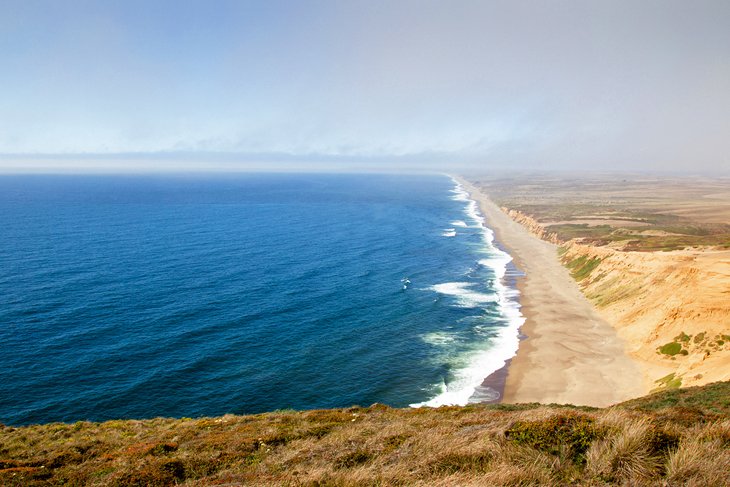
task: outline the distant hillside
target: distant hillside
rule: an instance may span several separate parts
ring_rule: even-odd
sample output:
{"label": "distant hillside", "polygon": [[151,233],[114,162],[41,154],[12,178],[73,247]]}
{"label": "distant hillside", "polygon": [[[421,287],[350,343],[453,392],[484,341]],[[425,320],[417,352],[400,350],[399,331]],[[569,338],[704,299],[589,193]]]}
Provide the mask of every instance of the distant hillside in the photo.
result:
{"label": "distant hillside", "polygon": [[378,485],[697,485],[730,485],[730,381],[700,387],[665,391],[605,409],[533,404],[450,407],[435,409],[394,409],[379,405],[331,410],[285,411],[249,416],[227,415],[219,418],[122,420],[99,423],[51,424],[0,428],[0,486],[80,485],[149,486],[184,485],[296,485],[319,486]]}

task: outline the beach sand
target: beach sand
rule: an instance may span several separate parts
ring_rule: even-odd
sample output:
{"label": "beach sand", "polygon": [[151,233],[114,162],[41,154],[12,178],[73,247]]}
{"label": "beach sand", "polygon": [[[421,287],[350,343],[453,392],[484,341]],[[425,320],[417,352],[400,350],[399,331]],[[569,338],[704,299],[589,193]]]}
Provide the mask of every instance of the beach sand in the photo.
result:
{"label": "beach sand", "polygon": [[478,203],[486,221],[486,225],[494,231],[499,242],[504,245],[525,276],[518,279],[522,312],[527,319],[520,332],[528,337],[521,341],[519,350],[509,366],[505,385],[503,403],[534,402],[585,405],[602,407],[646,394],[649,388],[637,364],[626,354],[624,345],[613,327],[598,315],[567,270],[558,260],[557,247],[530,234],[526,228],[511,219],[485,195],[463,178],[456,178]]}

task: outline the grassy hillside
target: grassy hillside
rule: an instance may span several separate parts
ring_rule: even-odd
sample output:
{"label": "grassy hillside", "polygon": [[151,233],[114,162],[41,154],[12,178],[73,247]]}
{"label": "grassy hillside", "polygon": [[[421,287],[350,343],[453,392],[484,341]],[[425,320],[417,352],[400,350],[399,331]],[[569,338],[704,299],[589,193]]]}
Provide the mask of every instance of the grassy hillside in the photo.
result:
{"label": "grassy hillside", "polygon": [[0,428],[0,486],[66,485],[306,485],[315,486],[358,485],[617,485],[730,485],[730,381],[701,387],[663,392],[605,409],[533,404],[454,407],[434,409],[393,409],[379,405],[331,410],[285,411],[249,416],[226,415],[220,418],[128,420],[99,423],[51,424]]}

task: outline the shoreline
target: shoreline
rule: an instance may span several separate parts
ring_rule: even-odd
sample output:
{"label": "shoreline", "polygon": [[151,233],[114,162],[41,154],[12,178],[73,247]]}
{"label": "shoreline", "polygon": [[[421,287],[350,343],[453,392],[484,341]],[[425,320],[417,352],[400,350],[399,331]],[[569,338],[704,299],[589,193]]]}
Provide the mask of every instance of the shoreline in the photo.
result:
{"label": "shoreline", "polygon": [[[526,402],[557,403],[603,407],[648,393],[638,364],[626,354],[624,345],[611,325],[601,318],[579,289],[575,281],[557,258],[557,246],[533,236],[521,225],[513,220],[466,178],[452,175],[469,194],[470,199],[476,201],[487,226],[494,232],[496,238],[508,251],[516,266],[525,275],[516,279],[516,286],[520,293],[519,300],[525,321],[519,331],[521,340],[517,352],[506,367],[506,376],[501,403]],[[484,383],[493,383],[497,378],[494,373],[484,379]]]}

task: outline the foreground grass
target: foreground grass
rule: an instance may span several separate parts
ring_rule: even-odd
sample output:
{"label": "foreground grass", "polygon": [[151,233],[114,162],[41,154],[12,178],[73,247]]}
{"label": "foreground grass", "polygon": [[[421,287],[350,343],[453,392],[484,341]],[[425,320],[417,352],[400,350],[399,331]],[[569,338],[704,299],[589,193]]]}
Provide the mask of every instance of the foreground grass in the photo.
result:
{"label": "foreground grass", "polygon": [[382,406],[298,412],[278,412],[249,416],[225,416],[217,418],[129,420],[98,423],[53,424],[0,428],[0,485],[126,485],[308,485],[312,486],[393,485],[730,485],[730,381],[701,387],[662,392],[606,409],[548,405],[511,405],[448,407],[436,409],[393,409]]}

